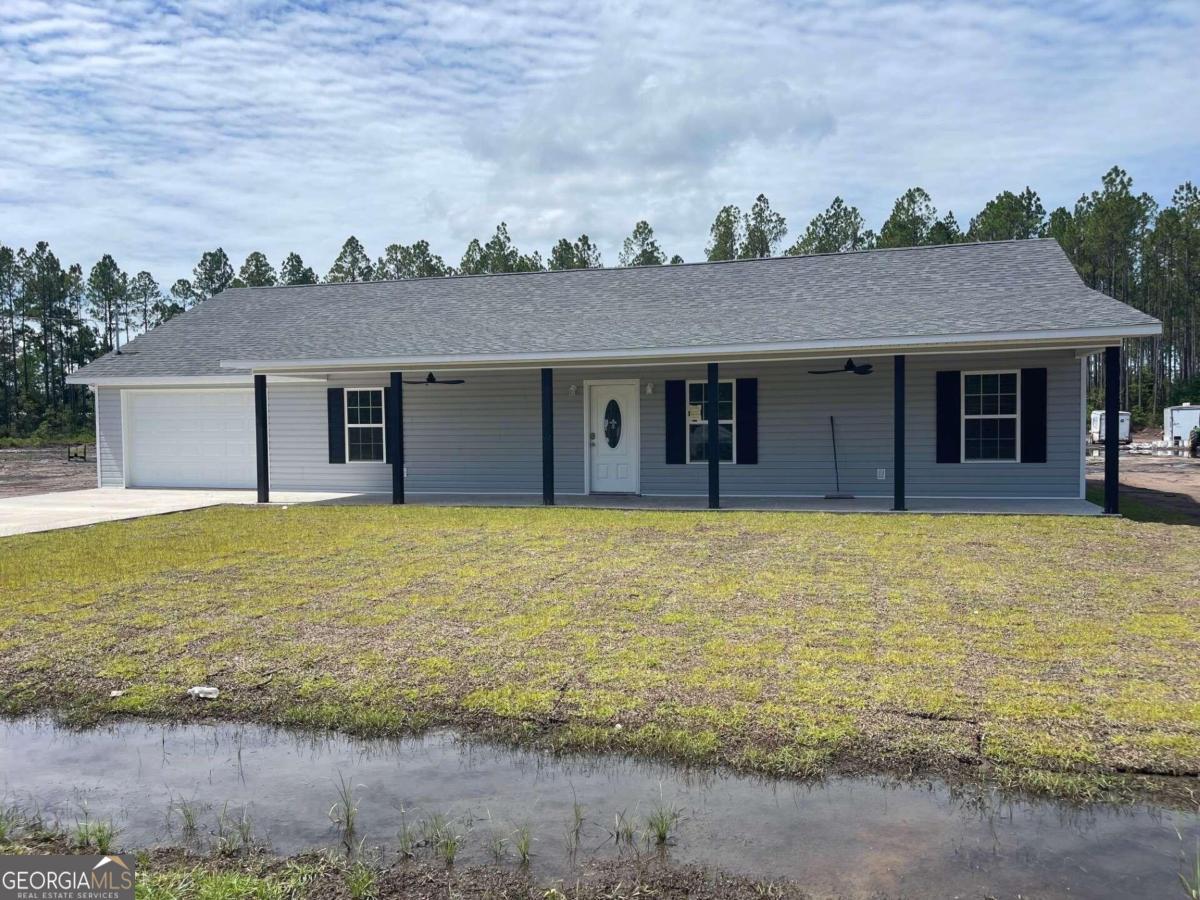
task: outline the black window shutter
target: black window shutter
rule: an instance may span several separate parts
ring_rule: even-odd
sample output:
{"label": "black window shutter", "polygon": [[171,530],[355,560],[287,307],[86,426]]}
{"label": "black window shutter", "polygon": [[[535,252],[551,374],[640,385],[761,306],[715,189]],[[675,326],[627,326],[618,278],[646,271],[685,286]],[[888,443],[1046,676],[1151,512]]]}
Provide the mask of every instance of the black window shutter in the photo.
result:
{"label": "black window shutter", "polygon": [[686,464],[687,429],[686,418],[686,382],[682,380],[666,380],[665,385],[665,448],[667,464]]}
{"label": "black window shutter", "polygon": [[957,371],[938,371],[936,375],[936,463],[961,463],[961,373]]}
{"label": "black window shutter", "polygon": [[1045,463],[1047,459],[1047,420],[1048,416],[1047,385],[1047,368],[1026,368],[1021,370],[1020,422],[1021,436],[1021,463]]}
{"label": "black window shutter", "polygon": [[385,432],[384,438],[385,456],[385,463],[391,463],[391,452],[396,432],[395,427],[396,423],[393,420],[390,414],[391,406],[390,401],[391,391],[390,387],[384,386],[384,410]]}
{"label": "black window shutter", "polygon": [[328,435],[329,463],[346,463],[344,388],[327,388],[328,422]]}
{"label": "black window shutter", "polygon": [[757,378],[736,379],[735,388],[735,398],[736,460],[737,464],[758,464],[758,415]]}

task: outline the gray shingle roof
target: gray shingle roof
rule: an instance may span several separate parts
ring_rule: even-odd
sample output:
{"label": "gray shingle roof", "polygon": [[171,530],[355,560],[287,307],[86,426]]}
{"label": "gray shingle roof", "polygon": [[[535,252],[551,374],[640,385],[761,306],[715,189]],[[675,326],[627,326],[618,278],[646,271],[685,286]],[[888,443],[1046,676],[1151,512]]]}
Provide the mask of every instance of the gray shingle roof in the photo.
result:
{"label": "gray shingle roof", "polygon": [[1091,328],[1122,330],[1155,325],[1155,319],[1085,286],[1056,241],[1045,239],[703,264],[268,288],[231,289],[129,343],[121,355],[108,354],[74,375],[73,382],[93,382],[111,377],[233,375],[221,360],[284,360],[420,358],[452,360],[456,357],[650,350],[823,341],[865,342],[969,335]]}

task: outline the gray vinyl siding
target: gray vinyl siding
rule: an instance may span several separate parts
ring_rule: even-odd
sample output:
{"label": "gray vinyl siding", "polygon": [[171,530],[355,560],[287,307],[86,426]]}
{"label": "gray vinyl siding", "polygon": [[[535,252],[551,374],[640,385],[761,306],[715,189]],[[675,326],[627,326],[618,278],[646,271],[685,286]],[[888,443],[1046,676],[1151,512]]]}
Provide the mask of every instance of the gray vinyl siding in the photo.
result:
{"label": "gray vinyl siding", "polygon": [[[956,497],[1051,498],[1079,497],[1084,409],[1081,405],[1081,366],[1072,351],[1049,351],[1012,355],[987,354],[909,358],[907,380],[907,493],[914,497]],[[935,449],[935,373],[940,370],[973,371],[1013,370],[1043,366],[1047,368],[1047,462],[1032,464],[988,462],[937,464]]]}
{"label": "gray vinyl siding", "polygon": [[[1039,353],[909,357],[907,379],[907,492],[913,497],[1078,497],[1081,451],[1080,365],[1070,350]],[[820,496],[835,489],[830,416],[836,422],[841,489],[862,496],[890,496],[892,489],[892,357],[855,358],[875,364],[872,375],[809,375],[808,369],[837,368],[839,361],[721,365],[721,378],[757,377],[759,464],[721,466],[721,491],[728,496]],[[541,489],[540,381],[537,370],[466,373],[464,386],[404,386],[406,490],[411,493],[538,493]],[[935,458],[934,376],[936,371],[1036,367],[1048,368],[1048,461],[1044,464],[971,463],[937,465]],[[556,492],[575,495],[584,491],[584,381],[608,379],[639,379],[642,493],[648,495],[703,495],[707,488],[707,466],[665,464],[665,382],[669,379],[704,379],[704,364],[687,367],[595,370],[560,369],[555,372],[555,444]],[[308,383],[270,382],[268,395],[271,484],[277,490],[391,492],[391,467],[382,463],[328,464],[326,387],[384,387],[385,378],[376,376]]]}
{"label": "gray vinyl siding", "polygon": [[[820,376],[807,374],[809,369],[839,368],[841,361],[792,363],[720,365],[720,379],[758,378],[758,463],[754,465],[723,464],[721,468],[721,492],[727,495],[821,495],[836,490],[830,417],[835,417],[841,490],[865,496],[889,494],[892,456],[891,359],[862,357],[854,361],[874,363],[875,371],[869,376],[839,374]],[[665,380],[670,379],[704,380],[704,366],[653,372],[654,393],[642,397],[642,491],[646,494],[705,494],[707,490],[707,464],[666,465],[665,460]],[[886,470],[883,481],[875,479],[878,467]]]}
{"label": "gray vinyl siding", "polygon": [[[541,492],[540,376],[536,370],[505,373],[485,372],[468,375],[465,386],[404,385],[406,490],[414,493]],[[328,463],[327,387],[385,387],[387,379],[376,376],[315,383],[270,383],[268,389],[268,417],[271,484],[274,489],[378,492],[391,493],[391,465],[384,463]],[[566,452],[556,455],[567,465]]]}
{"label": "gray vinyl siding", "polygon": [[97,423],[97,461],[99,476],[100,487],[120,487],[124,485],[123,466],[123,451],[121,389],[100,387],[96,389],[95,404]]}
{"label": "gray vinyl siding", "polygon": [[385,463],[360,463],[333,465],[328,462],[327,387],[350,385],[354,387],[382,387],[385,381],[377,377],[309,383],[285,383],[268,380],[267,400],[268,420],[268,446],[270,485],[272,489],[363,492],[391,492],[391,467]]}

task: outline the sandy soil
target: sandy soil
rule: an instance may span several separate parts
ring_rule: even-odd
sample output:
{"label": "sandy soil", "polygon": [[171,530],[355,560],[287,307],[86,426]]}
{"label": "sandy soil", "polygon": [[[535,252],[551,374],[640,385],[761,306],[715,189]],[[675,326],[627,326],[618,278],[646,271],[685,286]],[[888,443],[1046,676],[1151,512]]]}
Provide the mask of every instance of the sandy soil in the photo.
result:
{"label": "sandy soil", "polygon": [[[1122,455],[1120,462],[1122,492],[1128,496],[1158,508],[1183,514],[1200,524],[1200,459]],[[1088,457],[1087,476],[1089,484],[1103,486],[1103,458]]]}
{"label": "sandy soil", "polygon": [[0,449],[0,497],[7,497],[91,488],[96,486],[95,446],[88,445],[87,460],[67,460],[67,448],[59,446],[55,447],[11,449]]}

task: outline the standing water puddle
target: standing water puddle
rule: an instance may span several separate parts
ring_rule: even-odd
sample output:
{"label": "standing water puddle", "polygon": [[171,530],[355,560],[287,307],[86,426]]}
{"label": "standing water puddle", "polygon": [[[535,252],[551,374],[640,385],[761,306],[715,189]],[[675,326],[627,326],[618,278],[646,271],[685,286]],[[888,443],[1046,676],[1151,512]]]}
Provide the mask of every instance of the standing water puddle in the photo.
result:
{"label": "standing water puddle", "polygon": [[[835,778],[813,783],[778,781],[713,771],[693,771],[612,756],[558,756],[462,741],[446,732],[405,740],[366,740],[235,725],[162,726],[133,722],[79,733],[32,720],[0,721],[0,770],[5,802],[36,806],[50,819],[72,826],[85,807],[91,819],[111,819],[119,828],[118,845],[128,848],[184,843],[170,805],[184,800],[198,810],[201,834],[214,832],[223,807],[231,817],[247,812],[257,838],[284,855],[340,842],[327,814],[338,799],[339,777],[355,787],[359,837],[394,851],[402,825],[418,826],[440,814],[464,837],[457,864],[492,863],[492,836],[505,835],[510,865],[517,831],[527,825],[533,838],[532,872],[543,881],[571,872],[569,840],[576,802],[584,809],[577,860],[634,851],[615,847],[611,834],[620,813],[640,831],[658,808],[676,808],[682,815],[665,853],[671,861],[716,867],[764,879],[791,878],[815,895],[891,896],[1184,897],[1180,873],[1194,857],[1200,824],[1196,814],[1140,806],[1079,808],[1047,801],[964,798],[940,782],[901,782],[872,778]],[[639,837],[638,852],[651,852]]]}

